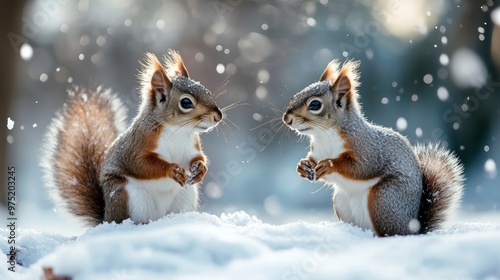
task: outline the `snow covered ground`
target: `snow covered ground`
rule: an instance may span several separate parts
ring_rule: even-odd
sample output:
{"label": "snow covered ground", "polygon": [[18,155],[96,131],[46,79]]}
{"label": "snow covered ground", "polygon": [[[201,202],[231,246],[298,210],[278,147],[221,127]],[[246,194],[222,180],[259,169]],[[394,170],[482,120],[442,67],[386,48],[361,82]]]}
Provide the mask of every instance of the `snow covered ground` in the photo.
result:
{"label": "snow covered ground", "polygon": [[17,265],[17,273],[7,271],[7,230],[0,228],[0,279],[41,279],[43,267],[54,267],[54,274],[71,276],[75,279],[235,279],[500,279],[500,223],[459,223],[441,231],[422,236],[375,238],[373,234],[350,225],[338,222],[327,222],[311,223],[299,221],[282,225],[268,224],[242,211],[218,216],[205,213],[187,213],[172,215],[146,225],[135,225],[127,221],[122,224],[103,224],[88,230],[81,236],[69,237],[52,233],[29,230],[18,230],[17,243],[20,248],[17,258],[22,265]]}

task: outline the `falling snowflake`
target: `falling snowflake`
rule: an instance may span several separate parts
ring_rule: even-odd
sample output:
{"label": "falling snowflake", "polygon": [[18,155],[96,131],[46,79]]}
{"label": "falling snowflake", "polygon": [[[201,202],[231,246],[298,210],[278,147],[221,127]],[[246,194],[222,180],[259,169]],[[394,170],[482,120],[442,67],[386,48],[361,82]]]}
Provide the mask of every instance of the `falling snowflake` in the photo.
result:
{"label": "falling snowflake", "polygon": [[14,128],[14,121],[9,117],[7,120],[7,127],[10,131],[11,130]]}

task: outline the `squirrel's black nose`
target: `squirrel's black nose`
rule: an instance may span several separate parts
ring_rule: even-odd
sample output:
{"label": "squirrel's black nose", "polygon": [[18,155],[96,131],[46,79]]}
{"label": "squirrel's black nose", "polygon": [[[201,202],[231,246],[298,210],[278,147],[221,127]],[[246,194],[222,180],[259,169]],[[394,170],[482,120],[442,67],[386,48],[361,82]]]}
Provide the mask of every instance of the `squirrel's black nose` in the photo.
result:
{"label": "squirrel's black nose", "polygon": [[213,115],[213,121],[217,123],[217,122],[221,121],[223,116],[222,113],[219,108],[216,108],[215,113]]}
{"label": "squirrel's black nose", "polygon": [[288,125],[291,126],[293,122],[293,118],[292,118],[290,113],[288,112],[286,112],[283,117],[283,122]]}

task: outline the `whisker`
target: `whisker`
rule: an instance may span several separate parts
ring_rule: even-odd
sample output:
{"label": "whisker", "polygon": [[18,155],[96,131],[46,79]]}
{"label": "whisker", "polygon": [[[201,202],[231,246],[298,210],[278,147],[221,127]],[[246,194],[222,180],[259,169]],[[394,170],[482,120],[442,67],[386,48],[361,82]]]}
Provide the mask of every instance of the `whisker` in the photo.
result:
{"label": "whisker", "polygon": [[217,88],[215,91],[215,99],[216,99],[227,92],[227,90],[220,92],[218,91],[220,90],[228,84],[229,82],[230,75],[228,75],[221,83]]}
{"label": "whisker", "polygon": [[281,118],[274,118],[272,119],[271,119],[255,127],[250,129],[250,131],[252,131],[263,126],[272,122],[275,121],[281,120]]}
{"label": "whisker", "polygon": [[228,143],[227,140],[227,136],[225,132],[222,127],[223,126],[216,126],[216,131],[218,136],[219,130],[220,130],[222,135],[223,135],[226,145]]}
{"label": "whisker", "polygon": [[[281,134],[280,139],[278,142],[278,144],[281,144],[283,140],[283,136],[287,130],[286,128],[284,129],[282,129],[285,125],[283,122],[279,128],[278,128],[277,132],[281,130],[282,130]],[[279,145],[279,153],[281,156],[281,151],[282,145]]]}
{"label": "whisker", "polygon": [[[278,129],[273,135],[271,139],[260,151],[261,153],[264,150],[271,144],[280,128],[281,128],[283,124],[278,128]],[[277,125],[273,126],[273,127],[269,130],[272,131],[272,128],[273,128]],[[267,132],[266,133],[267,135]]]}
{"label": "whisker", "polygon": [[280,113],[280,114],[284,114],[285,112],[277,106],[270,102],[267,102],[272,106],[271,109],[276,111]]}
{"label": "whisker", "polygon": [[297,142],[303,142],[305,137],[305,135],[303,134],[299,134],[299,140],[298,138]]}
{"label": "whisker", "polygon": [[[179,126],[176,130],[171,133],[170,137],[166,139],[167,141],[171,139],[169,138],[172,138],[176,132],[177,132],[182,128],[187,125],[191,123],[195,123],[197,121],[193,119],[189,119],[191,120],[188,120]],[[194,130],[194,126],[191,130],[191,131]],[[199,121],[198,122],[198,123],[202,121],[201,120]]]}
{"label": "whisker", "polygon": [[[232,134],[232,132],[231,128],[225,121],[224,119],[222,123],[226,128],[227,126],[227,132]],[[225,131],[223,127],[221,125],[221,130],[224,130]]]}
{"label": "whisker", "polygon": [[227,112],[225,111],[231,110],[240,106],[247,106],[251,104],[247,103],[240,103],[240,101],[236,101],[236,102],[230,104],[220,109],[223,112]]}
{"label": "whisker", "polygon": [[[292,95],[289,90],[288,88],[283,80],[283,79],[280,78],[280,80],[284,86],[287,92],[288,96],[291,96]],[[281,95],[283,98],[287,98],[285,96]]]}
{"label": "whisker", "polygon": [[268,135],[269,132],[273,130],[273,128],[274,128],[278,125],[280,125],[280,123],[278,123],[270,127],[268,131],[266,131],[266,133],[260,138],[261,140],[267,135]]}
{"label": "whisker", "polygon": [[323,184],[323,186],[317,190],[309,194],[315,194],[323,189],[327,184]]}
{"label": "whisker", "polygon": [[216,100],[221,96],[227,93],[228,92],[227,88],[226,90],[221,91],[215,94],[215,98]]}
{"label": "whisker", "polygon": [[[283,129],[282,133],[281,134],[280,141],[279,143],[283,141],[283,137],[288,134],[288,131],[289,133],[290,129],[285,129],[287,128]],[[284,122],[281,127],[280,128],[280,129],[285,126]]]}
{"label": "whisker", "polygon": [[283,138],[282,137],[282,136],[286,129],[283,129],[283,128],[285,124],[283,123],[282,122],[278,128],[277,127],[276,133],[277,135],[280,131],[282,133],[280,134],[281,136],[279,141],[278,142],[279,145],[281,143]]}
{"label": "whisker", "polygon": [[286,135],[290,140],[291,136],[291,132],[292,130],[291,129],[287,129],[286,131]]}
{"label": "whisker", "polygon": [[277,113],[281,114],[285,114],[284,113],[282,110],[274,108],[272,108],[270,109]]}
{"label": "whisker", "polygon": [[[239,126],[237,126],[234,122],[229,119],[224,119],[227,121],[237,128],[238,129],[240,129]],[[229,128],[229,125],[228,126]]]}

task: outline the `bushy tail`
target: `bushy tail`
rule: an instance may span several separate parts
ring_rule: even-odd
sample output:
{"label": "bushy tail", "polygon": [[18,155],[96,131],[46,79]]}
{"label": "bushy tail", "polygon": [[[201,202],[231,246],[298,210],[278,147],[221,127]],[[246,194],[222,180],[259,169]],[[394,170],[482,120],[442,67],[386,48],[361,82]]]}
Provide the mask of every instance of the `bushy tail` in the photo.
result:
{"label": "bushy tail", "polygon": [[464,183],[463,168],[457,157],[447,150],[436,145],[419,146],[415,147],[415,151],[419,159],[423,176],[422,180],[423,184],[423,190],[419,214],[420,226],[420,233],[425,233],[440,228],[443,223],[458,207],[462,196]]}
{"label": "bushy tail", "polygon": [[45,137],[44,155],[41,161],[41,165],[44,170],[44,178],[52,198],[70,213],[81,218],[89,225],[95,225],[103,222],[104,212],[104,202],[103,191],[99,183],[100,170],[105,156],[110,146],[117,136],[126,129],[126,108],[119,99],[108,90],[104,91],[100,88],[92,92],[77,88],[69,91],[69,99],[62,109],[56,115],[51,124]]}

